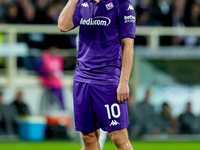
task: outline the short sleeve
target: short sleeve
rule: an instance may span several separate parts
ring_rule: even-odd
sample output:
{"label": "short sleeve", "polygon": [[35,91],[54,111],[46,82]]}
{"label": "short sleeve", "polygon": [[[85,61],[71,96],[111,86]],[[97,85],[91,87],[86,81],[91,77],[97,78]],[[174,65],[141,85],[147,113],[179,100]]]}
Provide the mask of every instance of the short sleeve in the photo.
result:
{"label": "short sleeve", "polygon": [[[80,15],[80,8],[79,5],[80,3],[77,4],[73,15],[73,24],[74,24],[74,28],[76,28],[77,26],[79,26],[80,23],[81,15]],[[80,2],[80,1],[79,1]]]}
{"label": "short sleeve", "polygon": [[119,20],[118,24],[118,28],[120,39],[127,38],[135,38],[136,22],[136,18],[135,11],[130,1],[126,0],[121,0],[121,1],[118,6],[118,20]]}

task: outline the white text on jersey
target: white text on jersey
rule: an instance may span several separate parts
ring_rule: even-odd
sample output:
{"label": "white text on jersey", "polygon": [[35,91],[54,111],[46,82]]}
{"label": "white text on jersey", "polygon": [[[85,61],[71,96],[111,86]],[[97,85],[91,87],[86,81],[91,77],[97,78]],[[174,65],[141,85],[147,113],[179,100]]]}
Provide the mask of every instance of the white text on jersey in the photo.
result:
{"label": "white text on jersey", "polygon": [[88,20],[81,18],[80,24],[83,25],[91,25],[104,26],[108,26],[111,22],[112,21],[108,18],[103,16],[97,16],[97,17],[86,19]]}

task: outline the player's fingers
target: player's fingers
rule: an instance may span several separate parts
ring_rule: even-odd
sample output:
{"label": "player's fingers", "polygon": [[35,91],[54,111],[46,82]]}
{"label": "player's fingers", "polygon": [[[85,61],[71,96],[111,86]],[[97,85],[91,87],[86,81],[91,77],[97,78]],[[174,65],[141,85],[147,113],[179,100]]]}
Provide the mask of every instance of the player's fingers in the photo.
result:
{"label": "player's fingers", "polygon": [[117,100],[120,104],[121,103],[124,101],[129,99],[129,94],[127,93],[117,93]]}
{"label": "player's fingers", "polygon": [[124,101],[127,101],[129,97],[127,93],[125,93],[124,96],[124,98],[125,96]]}
{"label": "player's fingers", "polygon": [[123,98],[123,95],[120,93],[118,93],[118,100],[117,98],[118,103],[121,103]]}
{"label": "player's fingers", "polygon": [[126,101],[129,99],[129,94],[125,93],[124,93],[123,97],[123,101],[121,102]]}
{"label": "player's fingers", "polygon": [[120,102],[123,102],[124,100],[124,94],[121,94],[120,98]]}
{"label": "player's fingers", "polygon": [[120,95],[117,91],[117,100],[119,104],[120,102]]}
{"label": "player's fingers", "polygon": [[129,100],[129,93],[127,93],[126,96],[126,100]]}

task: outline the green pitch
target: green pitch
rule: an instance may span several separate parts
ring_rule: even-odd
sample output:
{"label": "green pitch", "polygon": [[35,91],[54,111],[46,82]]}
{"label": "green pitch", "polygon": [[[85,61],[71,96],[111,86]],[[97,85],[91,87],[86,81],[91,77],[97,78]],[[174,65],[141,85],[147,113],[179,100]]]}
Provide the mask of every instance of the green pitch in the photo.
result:
{"label": "green pitch", "polygon": [[[0,150],[80,150],[81,146],[80,143],[66,141],[66,142],[53,141],[37,142],[14,142],[4,143],[0,141]],[[133,147],[134,145],[134,150],[200,150],[200,142],[132,142]],[[115,148],[112,142],[106,142],[104,149],[105,150],[115,150]]]}

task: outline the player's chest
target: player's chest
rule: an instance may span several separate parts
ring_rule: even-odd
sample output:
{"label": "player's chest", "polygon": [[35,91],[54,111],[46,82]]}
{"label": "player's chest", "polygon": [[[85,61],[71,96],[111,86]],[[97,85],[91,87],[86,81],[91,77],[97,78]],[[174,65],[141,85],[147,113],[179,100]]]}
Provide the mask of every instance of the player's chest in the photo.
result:
{"label": "player's chest", "polygon": [[93,26],[105,26],[103,27],[110,26],[115,26],[117,21],[117,10],[115,5],[111,2],[107,1],[104,1],[97,4],[94,2],[86,2],[81,4],[80,12],[81,16],[80,25]]}

